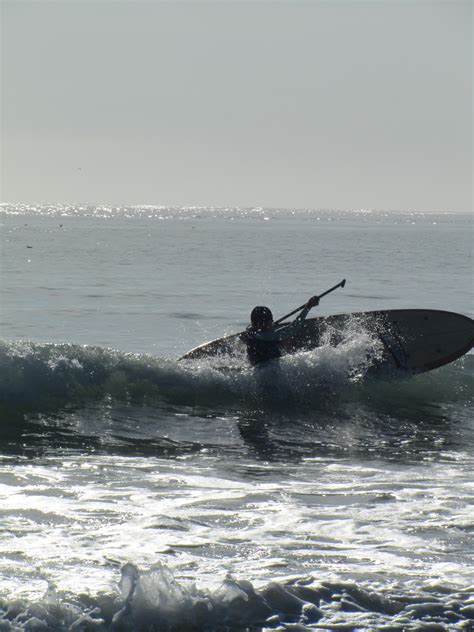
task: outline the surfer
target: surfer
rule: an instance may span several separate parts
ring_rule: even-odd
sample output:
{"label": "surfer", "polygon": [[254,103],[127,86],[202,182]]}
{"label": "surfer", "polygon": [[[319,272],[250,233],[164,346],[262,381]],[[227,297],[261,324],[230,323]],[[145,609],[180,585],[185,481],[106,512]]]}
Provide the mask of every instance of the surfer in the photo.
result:
{"label": "surfer", "polygon": [[247,348],[247,355],[251,364],[256,365],[274,359],[281,357],[281,343],[295,335],[300,330],[308,313],[311,309],[319,304],[319,296],[313,296],[306,304],[297,318],[291,323],[284,324],[279,326],[274,323],[271,310],[265,306],[256,306],[251,313],[251,323],[241,337]]}
{"label": "surfer", "polygon": [[[346,280],[344,279],[318,296],[314,296],[305,303],[275,321],[269,308],[262,306],[255,307],[251,315],[251,325],[244,331],[209,342],[192,349],[181,357],[180,360],[189,360],[220,355],[233,355],[236,351],[235,342],[246,344],[249,361],[255,365],[281,357],[283,351],[290,353],[308,343],[310,348],[318,346],[319,336],[315,334],[314,326],[305,328],[304,333],[307,339],[301,340],[301,330],[310,308],[319,305],[320,299],[340,287],[345,287]],[[293,323],[283,323],[290,317],[297,313],[301,312]]]}

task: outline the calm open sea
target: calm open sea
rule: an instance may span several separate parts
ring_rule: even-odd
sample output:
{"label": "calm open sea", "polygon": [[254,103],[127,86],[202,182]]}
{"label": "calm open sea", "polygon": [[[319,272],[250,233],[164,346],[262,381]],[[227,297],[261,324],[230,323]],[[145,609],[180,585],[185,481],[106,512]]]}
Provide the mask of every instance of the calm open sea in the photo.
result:
{"label": "calm open sea", "polygon": [[178,363],[178,355],[207,340],[244,329],[252,306],[267,303],[277,318],[346,277],[347,285],[323,299],[313,315],[394,308],[436,308],[474,316],[472,216],[455,214],[270,210],[264,209],[0,205],[1,255],[0,378],[0,622],[1,630],[351,630],[474,630],[474,354],[428,374],[396,380],[363,380],[371,334],[354,331],[337,349],[326,346],[282,360],[278,376],[265,368],[257,384],[252,368],[226,372],[209,361]]}

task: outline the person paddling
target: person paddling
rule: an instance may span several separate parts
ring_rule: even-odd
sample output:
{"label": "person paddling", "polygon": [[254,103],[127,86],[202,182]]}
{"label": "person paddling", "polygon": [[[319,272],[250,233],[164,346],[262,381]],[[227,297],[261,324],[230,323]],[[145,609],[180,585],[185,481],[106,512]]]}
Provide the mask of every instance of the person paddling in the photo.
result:
{"label": "person paddling", "polygon": [[[340,287],[344,287],[347,280],[343,280],[319,295],[313,297],[306,303],[298,307],[275,321],[269,307],[259,306],[255,307],[251,315],[251,324],[245,331],[198,346],[182,356],[178,360],[191,360],[222,355],[233,355],[236,351],[235,341],[240,341],[246,345],[249,360],[252,364],[257,365],[272,359],[281,357],[283,347],[287,347],[286,351],[290,352],[302,347],[298,339],[300,330],[310,309],[319,304],[320,299]],[[293,323],[284,323],[284,321],[298,312],[302,312]],[[289,345],[279,344],[294,337],[294,344],[291,349]]]}
{"label": "person paddling", "polygon": [[295,335],[299,331],[303,324],[309,311],[319,304],[319,296],[313,296],[303,307],[301,312],[297,318],[291,323],[279,325],[273,321],[273,316],[271,310],[265,306],[256,306],[251,313],[251,324],[247,327],[246,331],[242,333],[241,338],[245,343],[247,348],[247,354],[250,364],[257,365],[282,356],[281,343]]}

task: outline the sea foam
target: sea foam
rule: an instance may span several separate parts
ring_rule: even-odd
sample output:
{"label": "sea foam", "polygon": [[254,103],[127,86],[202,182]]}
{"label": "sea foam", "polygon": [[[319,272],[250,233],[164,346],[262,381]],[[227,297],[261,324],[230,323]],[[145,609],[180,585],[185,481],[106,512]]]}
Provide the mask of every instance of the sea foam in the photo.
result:
{"label": "sea foam", "polygon": [[473,587],[462,589],[439,585],[428,585],[417,594],[398,586],[381,587],[377,591],[352,582],[318,579],[311,576],[274,581],[260,588],[254,587],[251,582],[229,576],[216,588],[200,588],[177,581],[169,567],[159,563],[147,569],[140,569],[129,562],[121,569],[121,578],[116,589],[96,595],[59,593],[51,583],[43,598],[37,601],[0,599],[0,623],[5,630],[69,630],[160,631],[179,632],[204,630],[218,632],[244,630],[337,630],[370,629],[415,632],[419,630],[470,630],[474,624]]}

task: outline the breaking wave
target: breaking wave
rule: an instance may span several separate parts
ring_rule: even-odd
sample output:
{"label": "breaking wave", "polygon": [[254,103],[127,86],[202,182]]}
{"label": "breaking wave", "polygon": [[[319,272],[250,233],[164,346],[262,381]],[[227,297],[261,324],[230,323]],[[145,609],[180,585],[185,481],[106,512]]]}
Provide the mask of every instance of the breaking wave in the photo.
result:
{"label": "breaking wave", "polygon": [[353,582],[339,581],[318,581],[311,576],[271,583],[257,590],[248,580],[238,580],[228,576],[219,587],[204,589],[178,582],[169,568],[159,563],[147,570],[141,570],[128,562],[121,570],[121,577],[116,590],[94,596],[59,594],[51,583],[43,598],[36,601],[19,599],[9,602],[0,599],[0,622],[2,629],[29,630],[110,630],[126,632],[140,630],[178,632],[205,630],[216,632],[247,630],[325,630],[383,629],[400,631],[433,630],[470,630],[474,622],[474,608],[469,588],[462,589],[440,585],[432,585],[417,593],[410,593],[408,587],[383,587],[376,591]]}
{"label": "breaking wave", "polygon": [[83,346],[72,344],[44,344],[29,342],[0,342],[0,410],[39,411],[61,406],[81,404],[106,397],[116,398],[133,403],[165,402],[174,406],[197,406],[236,409],[286,405],[291,408],[320,406],[344,399],[370,401],[413,398],[440,401],[470,402],[472,398],[472,378],[474,371],[474,355],[470,354],[452,364],[427,374],[411,377],[369,379],[370,370],[380,353],[377,343],[364,333],[335,346],[324,345],[317,349],[282,358],[279,362],[253,370],[243,359],[235,359],[231,365],[215,360],[179,362],[143,354],[126,353],[96,346]]}

